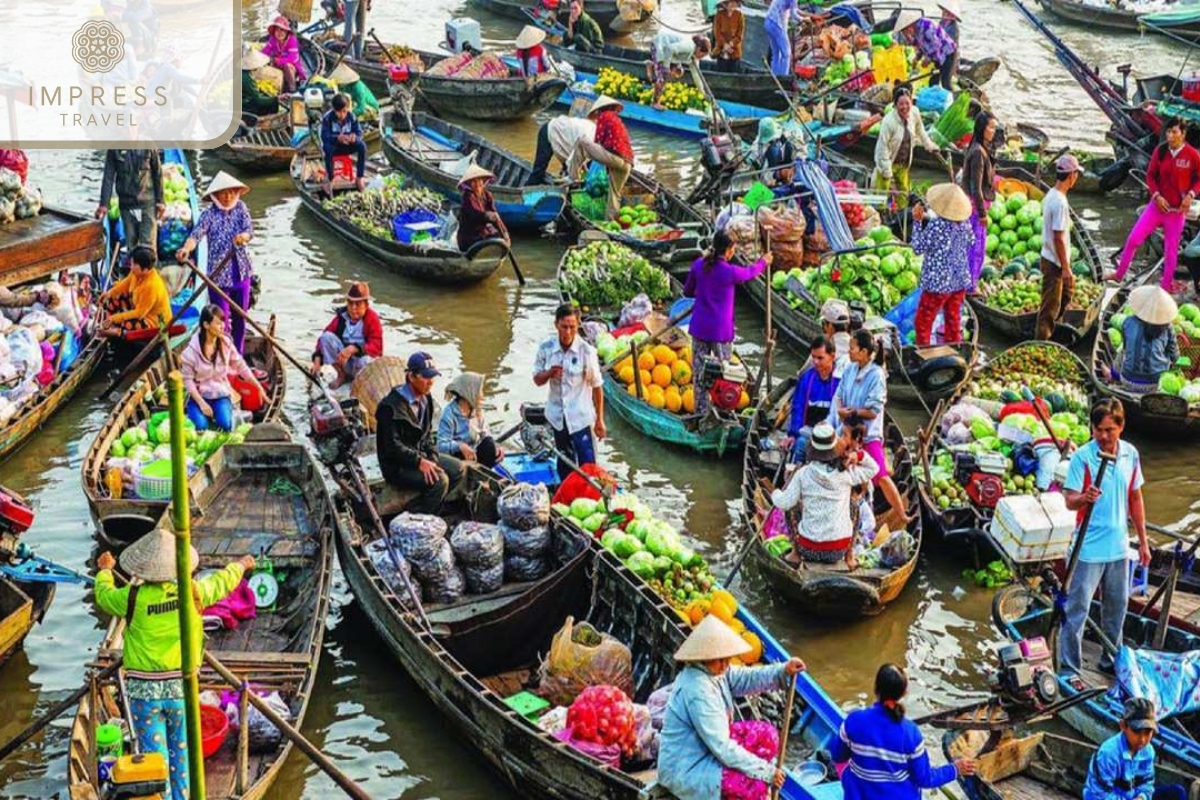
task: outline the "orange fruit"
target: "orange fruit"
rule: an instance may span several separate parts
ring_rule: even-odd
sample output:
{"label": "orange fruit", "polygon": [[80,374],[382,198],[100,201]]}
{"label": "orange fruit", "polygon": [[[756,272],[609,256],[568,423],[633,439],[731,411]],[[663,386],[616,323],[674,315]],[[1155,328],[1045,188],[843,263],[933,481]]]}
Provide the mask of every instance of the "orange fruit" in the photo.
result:
{"label": "orange fruit", "polygon": [[744,641],[751,646],[752,650],[748,653],[740,657],[748,665],[756,664],[761,660],[763,652],[763,646],[761,641],[757,635],[750,631],[745,631],[740,635]]}
{"label": "orange fruit", "polygon": [[665,395],[662,387],[652,383],[646,390],[645,399],[654,409],[663,409],[665,406]]}
{"label": "orange fruit", "polygon": [[639,379],[643,389],[643,394],[646,388],[653,385],[652,373],[647,369],[639,369]]}
{"label": "orange fruit", "polygon": [[690,365],[693,359],[692,350],[690,346],[681,347],[677,352],[677,360],[686,362]]}
{"label": "orange fruit", "polygon": [[710,607],[710,614],[716,617],[727,624],[731,624],[735,618],[736,608],[731,606],[722,599],[718,599],[714,597],[711,602]]}
{"label": "orange fruit", "polygon": [[737,407],[738,410],[746,409],[750,405],[751,399],[748,393],[743,390],[740,396]]}
{"label": "orange fruit", "polygon": [[665,391],[665,403],[667,410],[673,413],[679,413],[682,407],[682,397],[677,386],[671,385]]}
{"label": "orange fruit", "polygon": [[671,368],[668,365],[660,363],[653,368],[651,373],[653,383],[664,389],[671,384],[672,376]]}
{"label": "orange fruit", "polygon": [[635,397],[637,396],[637,385],[631,382],[627,387],[627,390],[629,394]]}
{"label": "orange fruit", "polygon": [[622,384],[631,384],[634,379],[634,367],[632,366],[632,362],[627,359],[625,360],[630,362],[618,370],[618,378]]}
{"label": "orange fruit", "polygon": [[657,362],[652,352],[644,350],[638,355],[637,363],[639,368],[647,371],[651,370],[656,366]]}
{"label": "orange fruit", "polygon": [[682,386],[688,385],[692,382],[693,376],[692,369],[689,363],[681,359],[676,361],[672,366],[672,378],[675,384]]}
{"label": "orange fruit", "polygon": [[713,604],[720,601],[727,605],[730,609],[730,616],[736,615],[739,608],[738,601],[731,593],[724,589],[716,589],[712,594],[710,599]]}
{"label": "orange fruit", "polygon": [[632,357],[628,356],[620,360],[615,366],[615,368],[619,373],[626,368],[633,368],[634,364]]}
{"label": "orange fruit", "polygon": [[709,602],[704,599],[697,599],[689,603],[685,610],[691,625],[698,625],[708,613],[709,609]]}
{"label": "orange fruit", "polygon": [[661,344],[654,347],[652,352],[658,364],[670,366],[677,360],[676,352],[666,345]]}
{"label": "orange fruit", "polygon": [[695,399],[693,386],[688,385],[681,394],[682,404],[682,408],[685,413],[690,414],[695,412]]}

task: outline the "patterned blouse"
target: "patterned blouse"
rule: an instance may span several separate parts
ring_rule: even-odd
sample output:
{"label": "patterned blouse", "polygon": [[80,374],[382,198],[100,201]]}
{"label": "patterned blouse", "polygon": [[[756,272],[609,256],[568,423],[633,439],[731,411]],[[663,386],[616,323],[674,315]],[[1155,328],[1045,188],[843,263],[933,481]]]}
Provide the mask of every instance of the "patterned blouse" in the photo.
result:
{"label": "patterned blouse", "polygon": [[927,18],[922,18],[916,22],[916,31],[914,37],[914,45],[924,57],[935,64],[942,64],[956,52],[956,46],[954,41],[944,28],[935,21]]}
{"label": "patterned blouse", "polygon": [[974,234],[969,220],[957,223],[938,218],[914,223],[912,237],[912,247],[915,253],[924,256],[919,286],[924,291],[943,294],[966,290],[970,287],[969,252],[974,240]]}
{"label": "patterned blouse", "polygon": [[595,143],[631,164],[635,161],[631,142],[627,129],[615,110],[606,109],[597,116],[596,122]]}
{"label": "patterned blouse", "polygon": [[[253,234],[253,225],[249,211],[240,199],[228,212],[214,203],[202,213],[190,236],[195,239],[207,237],[209,249],[208,256],[210,275],[220,287],[237,286],[250,280],[253,270],[245,246],[234,246],[233,241],[236,235],[242,233]],[[232,247],[235,255],[227,268],[219,276],[213,273],[221,264]]]}

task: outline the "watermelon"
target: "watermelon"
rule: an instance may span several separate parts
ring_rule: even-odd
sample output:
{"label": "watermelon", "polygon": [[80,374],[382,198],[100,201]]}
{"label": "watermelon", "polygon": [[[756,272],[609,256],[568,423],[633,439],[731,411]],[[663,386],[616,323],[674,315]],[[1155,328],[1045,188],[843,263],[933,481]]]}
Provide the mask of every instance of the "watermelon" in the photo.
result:
{"label": "watermelon", "polygon": [[1004,204],[1009,214],[1014,214],[1028,203],[1028,198],[1023,192],[1016,192],[1009,196]]}
{"label": "watermelon", "polygon": [[999,222],[1000,227],[1005,230],[1015,230],[1018,226],[1016,217],[1012,214],[1007,214]]}

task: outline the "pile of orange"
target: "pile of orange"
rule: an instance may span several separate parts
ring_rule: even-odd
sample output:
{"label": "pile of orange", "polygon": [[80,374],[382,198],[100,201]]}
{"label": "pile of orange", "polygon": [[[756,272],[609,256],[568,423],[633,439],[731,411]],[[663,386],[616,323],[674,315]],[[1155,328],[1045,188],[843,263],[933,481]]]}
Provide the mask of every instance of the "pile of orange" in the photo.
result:
{"label": "pile of orange", "polygon": [[664,343],[652,346],[645,346],[638,352],[636,364],[632,356],[628,356],[618,363],[616,370],[617,377],[631,395],[637,396],[640,382],[641,395],[646,402],[656,409],[664,409],[675,414],[690,414],[695,412],[691,348],[687,345],[676,350]]}
{"label": "pile of orange", "polygon": [[692,626],[698,625],[705,616],[711,614],[724,622],[752,648],[751,652],[733,661],[746,665],[758,663],[761,659],[763,651],[762,642],[756,634],[747,630],[743,622],[737,618],[738,604],[732,594],[723,589],[717,589],[706,599],[694,600],[683,609],[683,614]]}

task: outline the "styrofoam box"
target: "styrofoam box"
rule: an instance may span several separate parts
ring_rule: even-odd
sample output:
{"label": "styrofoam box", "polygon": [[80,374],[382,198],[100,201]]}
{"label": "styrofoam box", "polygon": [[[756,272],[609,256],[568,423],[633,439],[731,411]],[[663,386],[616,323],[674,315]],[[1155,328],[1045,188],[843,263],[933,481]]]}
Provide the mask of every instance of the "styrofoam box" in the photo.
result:
{"label": "styrofoam box", "polygon": [[1015,495],[1002,497],[998,503],[988,533],[998,547],[1015,563],[1059,560],[1067,555],[1076,523],[1076,514],[1067,509],[1062,493],[1051,492],[1038,495]]}

